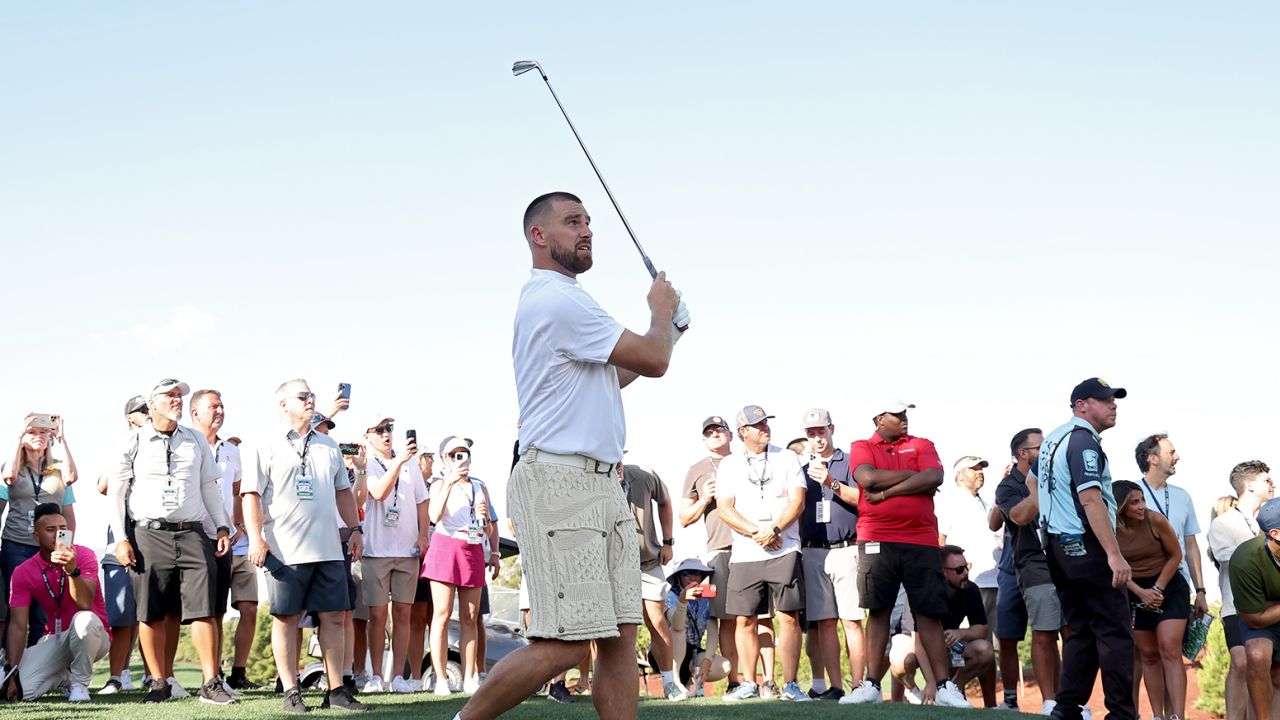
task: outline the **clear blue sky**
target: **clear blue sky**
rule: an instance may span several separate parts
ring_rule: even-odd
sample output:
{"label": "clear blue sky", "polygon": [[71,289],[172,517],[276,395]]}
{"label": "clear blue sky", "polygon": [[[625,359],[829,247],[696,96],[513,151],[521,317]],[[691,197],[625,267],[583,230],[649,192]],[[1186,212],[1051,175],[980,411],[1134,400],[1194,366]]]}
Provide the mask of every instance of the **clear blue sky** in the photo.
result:
{"label": "clear blue sky", "polygon": [[[918,404],[912,430],[937,442],[945,461],[980,453],[1002,466],[1014,430],[1065,421],[1070,386],[1097,373],[1132,391],[1106,441],[1121,477],[1135,477],[1132,445],[1149,431],[1171,431],[1184,457],[1178,477],[1207,511],[1235,461],[1257,457],[1276,463],[1275,312],[1280,51],[1274,43],[1280,12],[1273,3],[895,4],[670,3],[631,8],[553,4],[302,3],[26,3],[0,7],[0,234],[4,241],[5,428],[30,410],[61,413],[87,477],[103,469],[122,431],[121,403],[167,375],[225,390],[229,433],[251,436],[273,422],[271,392],[281,380],[303,375],[324,395],[340,380],[355,385],[351,416],[338,418],[340,440],[384,413],[416,426],[424,440],[456,432],[477,438],[477,469],[501,491],[516,417],[509,351],[513,305],[529,264],[518,221],[527,200],[551,188],[579,192],[595,219],[597,264],[582,283],[628,327],[645,327],[647,275],[547,92],[535,75],[511,77],[512,60],[541,60],[654,260],[684,291],[695,321],[668,377],[627,391],[631,457],[655,467],[675,490],[700,451],[697,421],[756,402],[780,416],[774,431],[782,442],[796,434],[805,407],[830,407],[841,445],[868,433],[876,398],[899,395]],[[683,534],[678,554],[698,551],[698,537]]]}

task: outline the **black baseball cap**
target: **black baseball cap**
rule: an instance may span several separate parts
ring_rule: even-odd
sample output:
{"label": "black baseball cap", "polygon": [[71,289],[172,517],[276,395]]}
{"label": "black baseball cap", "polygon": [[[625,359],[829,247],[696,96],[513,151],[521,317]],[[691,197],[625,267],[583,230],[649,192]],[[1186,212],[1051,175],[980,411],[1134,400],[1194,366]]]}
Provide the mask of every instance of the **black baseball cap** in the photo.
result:
{"label": "black baseball cap", "polygon": [[722,427],[726,430],[730,429],[728,424],[722,417],[717,415],[718,416],[708,416],[702,423],[702,432],[711,427]]}
{"label": "black baseball cap", "polygon": [[1080,382],[1073,390],[1071,396],[1071,404],[1084,399],[1108,399],[1112,398],[1121,399],[1127,397],[1127,391],[1123,388],[1113,388],[1104,379],[1093,377]]}
{"label": "black baseball cap", "polygon": [[125,405],[125,415],[127,416],[134,412],[146,412],[148,409],[147,400],[141,395],[130,398]]}

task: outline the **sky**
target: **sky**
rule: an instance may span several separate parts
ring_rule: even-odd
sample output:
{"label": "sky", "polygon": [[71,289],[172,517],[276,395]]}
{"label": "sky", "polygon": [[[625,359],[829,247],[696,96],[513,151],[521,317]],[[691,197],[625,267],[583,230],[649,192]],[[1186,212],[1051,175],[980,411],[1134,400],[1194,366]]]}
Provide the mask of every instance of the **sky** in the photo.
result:
{"label": "sky", "polygon": [[[626,327],[646,329],[648,275],[552,99],[535,74],[512,77],[513,60],[540,61],[651,257],[684,294],[693,320],[666,377],[626,388],[629,461],[652,466],[675,493],[701,452],[700,420],[756,403],[772,413],[779,443],[798,435],[805,408],[829,408],[841,447],[870,434],[877,405],[896,397],[915,403],[911,431],[935,441],[945,462],[976,453],[1002,469],[1017,429],[1065,423],[1071,386],[1095,374],[1130,390],[1105,441],[1117,478],[1137,479],[1132,447],[1150,432],[1169,432],[1183,458],[1174,481],[1192,491],[1203,527],[1234,463],[1254,457],[1278,464],[1274,326],[1280,105],[1275,4],[1123,3],[656,3],[630,7],[567,4],[15,2],[0,6],[0,236],[7,262],[0,286],[0,326],[7,328],[0,424],[14,438],[27,411],[61,413],[81,472],[90,481],[124,448],[123,402],[169,376],[224,392],[228,435],[255,438],[275,423],[274,387],[302,376],[325,401],[342,381],[353,384],[352,405],[333,434],[346,441],[384,415],[416,429],[425,447],[454,432],[476,439],[474,472],[491,483],[500,512],[517,416],[510,348],[515,303],[531,262],[519,226],[525,204],[550,189],[579,193],[594,219],[596,265],[580,281]],[[100,536],[102,501],[85,486],[79,496],[82,533]],[[702,550],[700,526],[677,533],[677,559]]]}

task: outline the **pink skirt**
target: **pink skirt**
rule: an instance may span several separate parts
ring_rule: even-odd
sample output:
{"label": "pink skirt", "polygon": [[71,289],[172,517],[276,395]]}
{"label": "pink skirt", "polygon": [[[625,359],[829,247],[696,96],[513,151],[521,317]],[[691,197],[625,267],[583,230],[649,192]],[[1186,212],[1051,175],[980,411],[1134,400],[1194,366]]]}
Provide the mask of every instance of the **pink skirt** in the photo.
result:
{"label": "pink skirt", "polygon": [[485,562],[483,544],[469,544],[464,540],[458,539],[436,532],[431,538],[430,543],[420,577],[461,587],[474,588],[484,586]]}

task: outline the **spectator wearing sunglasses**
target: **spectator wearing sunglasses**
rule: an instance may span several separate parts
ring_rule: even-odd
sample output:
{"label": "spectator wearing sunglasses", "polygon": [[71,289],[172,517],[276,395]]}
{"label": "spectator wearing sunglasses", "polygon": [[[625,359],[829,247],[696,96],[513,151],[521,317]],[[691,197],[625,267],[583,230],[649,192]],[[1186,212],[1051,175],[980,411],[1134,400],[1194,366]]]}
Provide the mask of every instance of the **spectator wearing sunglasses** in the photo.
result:
{"label": "spectator wearing sunglasses", "polygon": [[[70,529],[74,532],[76,524],[74,509],[75,497],[72,485],[77,478],[76,467],[65,440],[62,417],[28,414],[25,419],[15,452],[0,470],[0,515],[8,508],[0,540],[0,601],[7,600],[12,574],[18,566],[40,551],[34,534],[34,511],[38,505],[51,502],[59,505]],[[41,637],[44,617],[38,605],[33,612],[27,644],[33,644]],[[0,618],[7,621],[8,602],[0,602]],[[62,447],[56,455],[53,450],[60,442]],[[0,631],[0,640],[6,634]]]}
{"label": "spectator wearing sunglasses", "polygon": [[[499,567],[496,518],[491,512],[492,505],[487,488],[481,480],[470,476],[472,440],[454,435],[446,438],[439,449],[443,464],[443,475],[432,482],[429,516],[436,528],[421,574],[431,581],[434,616],[431,623],[431,655],[436,677],[435,696],[446,696],[459,690],[473,692],[479,688],[479,659],[476,652],[479,627],[479,608],[486,570],[495,578]],[[455,591],[459,602],[459,642],[462,650],[464,687],[451,687],[446,671],[448,656],[448,625],[453,611]],[[486,536],[493,551],[485,557]]]}
{"label": "spectator wearing sunglasses", "polygon": [[[801,702],[812,700],[798,685],[797,678],[802,632],[798,616],[804,608],[804,581],[801,561],[799,522],[805,504],[805,479],[796,453],[768,444],[771,438],[770,417],[759,405],[746,405],[736,416],[738,435],[744,446],[743,453],[727,456],[721,463],[717,477],[716,498],[722,520],[734,530],[727,610],[737,617],[737,644],[741,666],[754,674],[760,650],[757,632],[758,616],[773,607],[778,619],[777,646],[782,665],[784,684],[779,697],[785,700]],[[759,683],[745,677],[737,689],[723,698],[729,702],[759,697]]]}
{"label": "spectator wearing sunglasses", "polygon": [[[190,625],[205,682],[199,692],[201,701],[225,705],[235,701],[221,682],[215,621],[217,558],[231,551],[229,522],[218,482],[221,476],[209,443],[197,430],[179,423],[189,386],[175,379],[164,379],[152,389],[148,402],[150,423],[137,429],[119,455],[107,487],[113,504],[111,522],[118,541],[114,552],[120,564],[131,569],[140,626],[140,644],[156,677],[143,702],[163,702],[174,696],[173,665],[177,642],[169,642],[169,635],[178,631],[177,622]],[[216,541],[210,544],[204,529],[207,521],[216,529]]]}
{"label": "spectator wearing sunglasses", "polygon": [[709,584],[713,576],[713,569],[696,558],[689,558],[680,562],[668,577],[668,585],[665,601],[667,621],[672,629],[674,665],[678,668],[680,684],[687,686],[691,697],[704,697],[704,683],[717,681],[728,676],[731,662],[726,658],[703,648],[704,637],[709,639],[708,632],[711,620],[711,600],[720,595]]}
{"label": "spectator wearing sunglasses", "polygon": [[[977,585],[969,580],[973,566],[966,559],[964,549],[954,545],[945,545],[940,548],[943,572],[947,586],[947,614],[943,620],[943,640],[948,649],[950,664],[949,676],[962,693],[969,681],[981,676],[994,668],[994,649],[988,638],[988,618],[983,597]],[[986,707],[995,707],[994,692],[988,698],[984,692]]]}
{"label": "spectator wearing sunglasses", "polygon": [[[398,450],[392,450],[393,418],[386,417],[368,427],[365,439],[369,449],[364,514],[365,543],[362,570],[363,598],[368,605],[367,644],[373,675],[365,685],[364,692],[413,692],[418,690],[401,676],[408,650],[410,618],[423,556],[428,546],[428,489],[416,462],[417,440],[404,435]],[[391,604],[393,677],[389,686],[384,685],[383,670],[388,604]]]}

